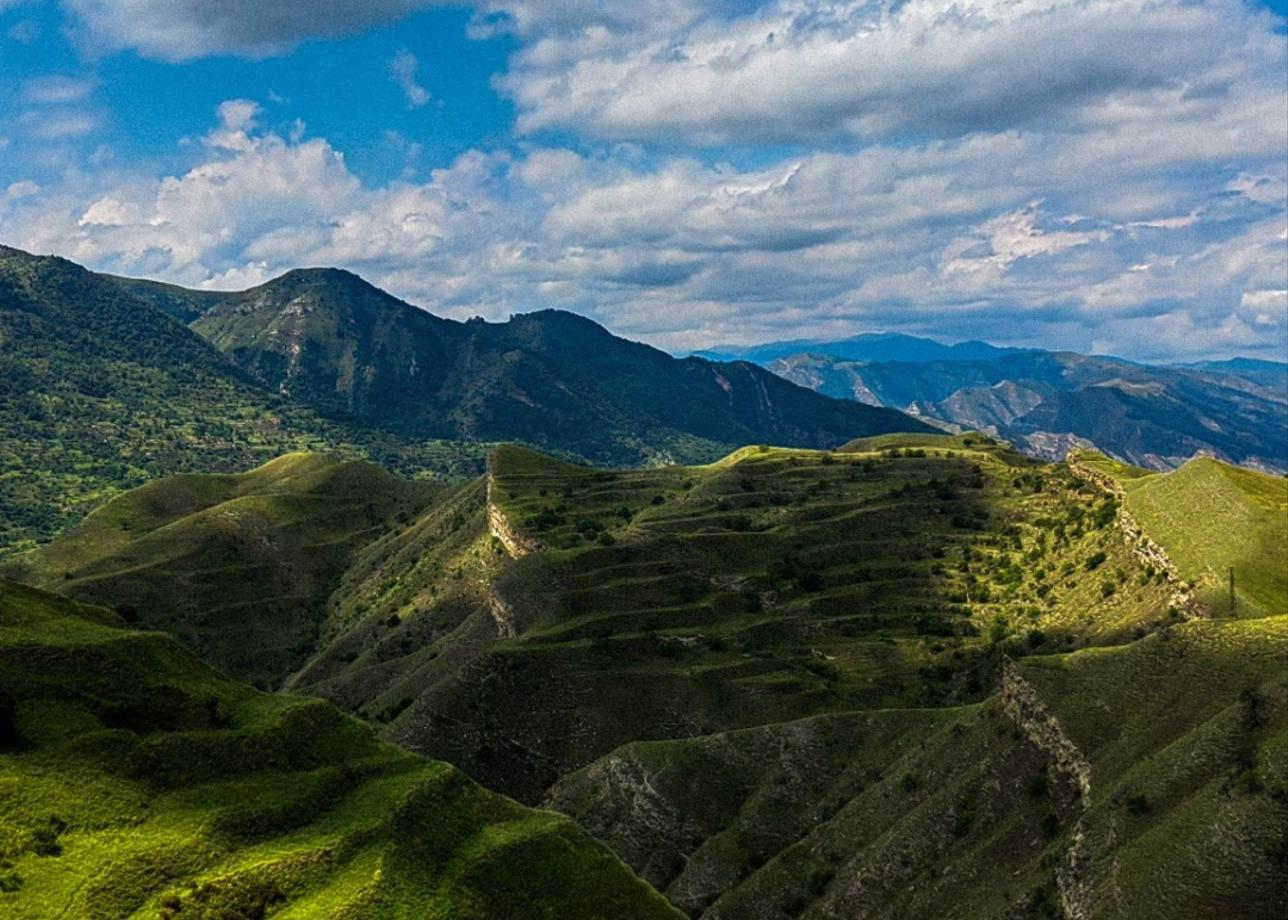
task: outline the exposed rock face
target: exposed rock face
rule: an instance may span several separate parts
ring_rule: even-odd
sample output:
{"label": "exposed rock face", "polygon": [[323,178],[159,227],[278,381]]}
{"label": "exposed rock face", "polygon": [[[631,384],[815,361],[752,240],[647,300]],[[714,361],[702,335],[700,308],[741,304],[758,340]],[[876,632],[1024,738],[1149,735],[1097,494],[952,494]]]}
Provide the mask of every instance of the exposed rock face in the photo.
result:
{"label": "exposed rock face", "polygon": [[1012,719],[1029,740],[1052,758],[1054,768],[1065,775],[1079,790],[1083,807],[1089,804],[1091,790],[1091,767],[1084,755],[1064,732],[1058,721],[1047,709],[1031,684],[1026,681],[1012,662],[1006,661],[1002,668],[1000,694],[1004,712]]}
{"label": "exposed rock face", "polygon": [[498,540],[512,558],[517,559],[540,550],[541,546],[538,542],[522,534],[513,525],[506,514],[494,501],[494,479],[489,471],[486,480],[486,511],[489,533]]}
{"label": "exposed rock face", "polygon": [[489,611],[496,625],[498,639],[511,639],[517,637],[517,632],[510,607],[494,590],[489,590],[488,597]]}
{"label": "exposed rock face", "polygon": [[1049,755],[1054,769],[1065,776],[1078,790],[1082,814],[1074,828],[1072,843],[1066,855],[1065,864],[1057,869],[1057,880],[1065,916],[1071,920],[1089,920],[1095,915],[1091,903],[1091,886],[1087,879],[1090,860],[1087,848],[1084,824],[1091,802],[1091,764],[1042,702],[1035,688],[1022,677],[1013,663],[1008,660],[1002,666],[1000,694],[1004,712],[1034,745]]}
{"label": "exposed rock face", "polygon": [[1168,605],[1187,618],[1207,615],[1210,611],[1200,603],[1192,587],[1183,580],[1177,568],[1164,549],[1149,537],[1124,505],[1125,492],[1116,480],[1106,474],[1083,465],[1072,456],[1068,460],[1070,471],[1078,478],[1114,496],[1118,501],[1115,519],[1115,524],[1123,535],[1125,542],[1142,565],[1162,572],[1173,591]]}

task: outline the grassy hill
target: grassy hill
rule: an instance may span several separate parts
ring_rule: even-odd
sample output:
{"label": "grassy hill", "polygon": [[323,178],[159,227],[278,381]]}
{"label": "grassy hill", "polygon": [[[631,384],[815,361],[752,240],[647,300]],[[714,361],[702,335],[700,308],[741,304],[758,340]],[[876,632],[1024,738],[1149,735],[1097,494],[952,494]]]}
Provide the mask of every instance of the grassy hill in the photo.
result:
{"label": "grassy hill", "polygon": [[167,636],[130,630],[112,613],[0,581],[0,913],[7,917],[302,918],[663,918],[677,915],[603,847],[563,817],[529,810],[486,791],[446,764],[424,761],[375,740],[367,728],[320,701],[261,694],[220,676]]}
{"label": "grassy hill", "polygon": [[237,678],[272,687],[315,651],[325,602],[355,550],[401,520],[411,520],[441,487],[429,482],[407,482],[369,464],[317,454],[288,454],[245,474],[187,475],[159,480],[114,498],[49,547],[11,558],[0,570],[9,576],[86,602],[109,603],[134,623],[176,634],[212,664]]}
{"label": "grassy hill", "polygon": [[1125,492],[1124,505],[1156,541],[1167,551],[1183,577],[1199,587],[1201,598],[1219,613],[1229,613],[1228,572],[1234,569],[1237,607],[1242,614],[1252,616],[1288,612],[1288,479],[1237,468],[1208,458],[1197,458],[1168,474],[1151,474],[1102,459],[1084,461],[1114,478]]}
{"label": "grassy hill", "polygon": [[[1140,566],[1112,530],[1113,506],[1064,471],[1036,464],[982,438],[967,446],[945,436],[936,448],[909,446],[832,453],[752,447],[709,466],[609,472],[584,468],[518,448],[503,448],[492,456],[491,481],[455,490],[406,528],[364,548],[332,599],[329,644],[289,685],[386,724],[385,737],[459,764],[488,784],[533,802],[559,777],[634,739],[690,736],[855,709],[934,706],[982,700],[994,685],[1001,655],[1122,641],[1169,620],[1167,585]],[[494,506],[535,551],[515,561],[487,525],[488,492]]]}
{"label": "grassy hill", "polygon": [[[559,783],[547,803],[576,817],[692,915],[709,918],[988,917],[1274,918],[1280,915],[1288,868],[1288,616],[1255,621],[1195,622],[1172,626],[1132,645],[1026,657],[1015,669],[1015,686],[1028,688],[1070,747],[1053,757],[1044,719],[1016,717],[998,696],[968,707],[845,713],[696,738],[628,744]],[[1076,768],[1086,769],[1085,793]]]}
{"label": "grassy hill", "polygon": [[230,472],[247,469],[291,450],[332,450],[353,457],[375,457],[385,466],[408,474],[432,471],[457,475],[478,473],[484,448],[410,440],[390,432],[322,419],[313,411],[268,392],[240,373],[215,349],[127,287],[61,259],[38,257],[0,246],[0,509],[0,554],[42,543],[118,492],[178,472]]}
{"label": "grassy hill", "polygon": [[[1175,586],[1118,529],[1119,499],[1062,464],[1043,464],[981,434],[860,438],[833,452],[751,445],[704,466],[597,470],[516,446],[495,450],[484,478],[415,493],[364,466],[296,456],[252,473],[240,488],[257,501],[286,484],[298,513],[275,540],[324,531],[351,517],[355,492],[332,483],[338,469],[387,499],[308,613],[316,653],[284,680],[291,691],[322,697],[367,721],[383,739],[451,763],[491,788],[572,815],[688,915],[716,918],[823,916],[1097,917],[1119,902],[1130,917],[1273,916],[1287,864],[1287,610],[1244,605],[1239,619],[1193,619],[1174,604]],[[85,525],[114,565],[157,536],[122,534],[117,522],[148,510],[157,535],[237,500],[230,477],[182,478],[119,499]],[[1233,470],[1225,497],[1272,532],[1288,519],[1273,479]],[[1129,509],[1138,489],[1187,482],[1191,467],[1163,476],[1084,456],[1079,462],[1122,479]],[[159,602],[194,569],[218,581],[220,570],[179,554],[143,582]],[[36,554],[51,574],[86,550],[74,533]],[[1250,543],[1250,565],[1269,573],[1282,543]],[[1156,502],[1174,509],[1212,491],[1173,487]],[[195,621],[221,601],[213,587],[184,612]],[[95,582],[105,602],[132,582],[124,566],[120,580]],[[1142,512],[1140,522],[1171,551],[1171,538]],[[80,579],[51,578],[58,590],[75,591]]]}

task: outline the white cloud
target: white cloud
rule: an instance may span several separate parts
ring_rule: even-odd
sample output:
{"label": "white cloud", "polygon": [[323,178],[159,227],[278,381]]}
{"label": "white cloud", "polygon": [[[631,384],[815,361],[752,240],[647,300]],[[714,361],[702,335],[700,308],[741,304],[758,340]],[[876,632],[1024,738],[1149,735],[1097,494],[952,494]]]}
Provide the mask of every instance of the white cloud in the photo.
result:
{"label": "white cloud", "polygon": [[401,49],[390,62],[390,73],[393,80],[402,90],[406,98],[408,109],[414,109],[422,107],[430,101],[431,95],[417,80],[418,60],[415,55],[406,49]]}
{"label": "white cloud", "polygon": [[500,84],[519,104],[521,129],[571,128],[609,139],[682,140],[700,144],[787,141],[843,135],[874,139],[902,133],[948,137],[1083,117],[1106,123],[1141,120],[1154,93],[1174,91],[1198,107],[1204,98],[1229,96],[1233,85],[1252,83],[1278,101],[1284,63],[1283,46],[1268,17],[1254,15],[1240,0],[1219,0],[1199,5],[1176,0],[960,0],[947,6],[938,0],[846,0],[825,4],[799,0],[778,0],[737,18],[722,17],[713,3],[699,16],[691,4],[673,3],[650,23],[625,26],[587,9],[579,27],[536,19],[526,30],[532,37]]}
{"label": "white cloud", "polygon": [[398,19],[419,8],[436,5],[436,0],[273,0],[267,3],[257,0],[61,0],[65,6],[80,19],[94,45],[110,50],[132,48],[149,57],[180,61],[221,54],[239,54],[258,58],[284,52],[305,39],[343,36]]}
{"label": "white cloud", "polygon": [[83,101],[94,89],[95,81],[91,79],[61,75],[52,75],[28,80],[23,84],[20,96],[21,100],[28,104],[45,105],[62,104]]}
{"label": "white cloud", "polygon": [[8,201],[15,201],[35,195],[40,192],[40,186],[35,182],[28,180],[20,180],[9,185],[6,190],[4,198]]}

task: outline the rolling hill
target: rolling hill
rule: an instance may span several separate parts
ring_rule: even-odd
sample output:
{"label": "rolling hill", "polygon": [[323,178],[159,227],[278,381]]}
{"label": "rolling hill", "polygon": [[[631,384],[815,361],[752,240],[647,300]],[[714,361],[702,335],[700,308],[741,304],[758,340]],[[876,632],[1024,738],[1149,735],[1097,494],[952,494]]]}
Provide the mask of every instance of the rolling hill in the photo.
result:
{"label": "rolling hill", "polygon": [[[1098,917],[1115,904],[1132,917],[1216,916],[1275,917],[1288,871],[1288,619],[1279,561],[1288,533],[1282,480],[1203,459],[1164,475],[1082,453],[1070,463],[1041,463],[985,435],[873,435],[828,451],[749,446],[708,465],[602,471],[511,445],[493,452],[485,477],[448,486],[405,485],[364,465],[298,454],[241,477],[178,477],[120,497],[54,544],[11,561],[59,590],[171,613],[138,617],[200,640],[221,621],[220,571],[234,598],[242,582],[271,585],[276,563],[255,553],[208,567],[204,521],[248,500],[273,509],[271,539],[286,548],[340,538],[335,577],[293,583],[313,599],[294,608],[309,630],[274,643],[286,605],[247,606],[266,654],[250,659],[293,692],[323,698],[364,719],[382,739],[452,764],[488,787],[572,816],[688,916],[714,918],[825,916]],[[1234,619],[1196,566],[1235,560],[1241,603]],[[179,551],[126,574],[171,531]],[[65,560],[84,560],[71,579],[56,577]],[[272,557],[291,575],[294,551]],[[352,503],[372,496],[367,518]]]}
{"label": "rolling hill", "polygon": [[613,856],[566,818],[527,809],[485,790],[446,764],[425,761],[375,740],[369,729],[320,701],[261,694],[221,676],[165,635],[131,630],[113,614],[0,580],[0,913],[12,918],[311,918],[660,918],[680,916]]}
{"label": "rolling hill", "polygon": [[114,498],[40,553],[18,555],[3,570],[15,578],[87,603],[108,603],[141,628],[167,630],[220,670],[261,687],[274,686],[315,650],[327,598],[355,551],[400,519],[409,521],[441,487],[431,483],[405,481],[369,464],[313,454],[288,454],[245,474],[187,475],[159,480]]}

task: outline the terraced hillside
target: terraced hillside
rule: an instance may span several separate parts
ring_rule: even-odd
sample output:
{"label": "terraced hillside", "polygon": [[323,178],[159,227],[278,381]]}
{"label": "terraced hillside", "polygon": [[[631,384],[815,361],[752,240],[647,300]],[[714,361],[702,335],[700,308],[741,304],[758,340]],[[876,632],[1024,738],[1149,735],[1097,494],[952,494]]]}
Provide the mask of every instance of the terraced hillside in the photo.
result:
{"label": "terraced hillside", "polygon": [[[452,763],[487,786],[572,815],[688,915],[712,918],[869,917],[1273,917],[1288,868],[1287,610],[1270,594],[1249,594],[1237,621],[1218,618],[1171,571],[1172,536],[1124,508],[1147,483],[1173,483],[1160,505],[1193,500],[1175,485],[1203,464],[1162,476],[1082,455],[1071,464],[1042,464],[982,435],[863,438],[831,452],[750,446],[708,466],[612,471],[582,467],[514,446],[493,453],[487,477],[415,496],[366,470],[361,475],[390,490],[382,521],[346,547],[345,567],[311,609],[316,654],[284,680],[289,690],[323,697],[369,721],[384,739]],[[1288,522],[1267,476],[1249,483],[1237,470],[1234,520],[1260,520],[1270,532]],[[298,531],[321,506],[330,476],[300,476]],[[1257,571],[1271,572],[1282,544],[1264,538],[1247,545]],[[76,558],[74,538],[36,556]],[[182,584],[192,560],[178,555],[168,572]],[[218,599],[214,591],[195,598],[193,613]]]}
{"label": "terraced hillside", "polygon": [[160,480],[109,501],[54,545],[13,558],[0,569],[10,576],[85,602],[109,604],[134,623],[178,635],[211,664],[238,678],[273,687],[316,650],[326,600],[355,550],[401,520],[409,521],[442,486],[402,480],[370,464],[304,453],[286,455],[245,474],[187,475]]}
{"label": "terraced hillside", "polygon": [[[1166,551],[1182,577],[1194,585],[1204,604],[1222,615],[1261,616],[1288,611],[1288,479],[1233,467],[1208,458],[1197,458],[1168,474],[1150,474],[1091,454],[1078,458],[1083,465],[1106,475],[1123,495],[1123,506]],[[1236,598],[1232,612],[1229,596],[1229,570],[1234,569]]]}
{"label": "terraced hillside", "polygon": [[665,901],[568,819],[527,809],[484,790],[450,766],[425,761],[375,740],[368,728],[320,701],[261,694],[222,677],[164,634],[133,631],[111,613],[0,580],[0,914],[8,918],[362,918],[664,918],[677,916]]}
{"label": "terraced hillside", "polygon": [[535,802],[557,778],[632,740],[684,737],[857,709],[940,706],[981,700],[992,691],[1002,656],[1129,640],[1181,615],[1168,609],[1169,590],[1159,575],[1142,567],[1113,530],[1114,502],[1059,468],[1042,466],[983,438],[938,438],[933,447],[859,443],[836,453],[749,447],[711,466],[611,472],[578,467],[514,447],[494,453],[489,481],[455,490],[409,527],[364,549],[333,598],[329,647],[289,683],[384,723],[386,738],[458,764],[487,784]]}
{"label": "terraced hillside", "polygon": [[1195,621],[1173,625],[1130,645],[1028,657],[1008,668],[1001,693],[979,704],[933,709],[853,712],[689,739],[631,743],[560,782],[547,803],[576,817],[692,916],[712,918],[869,917],[1242,918],[1280,918],[1288,882],[1288,616],[1249,621]]}

